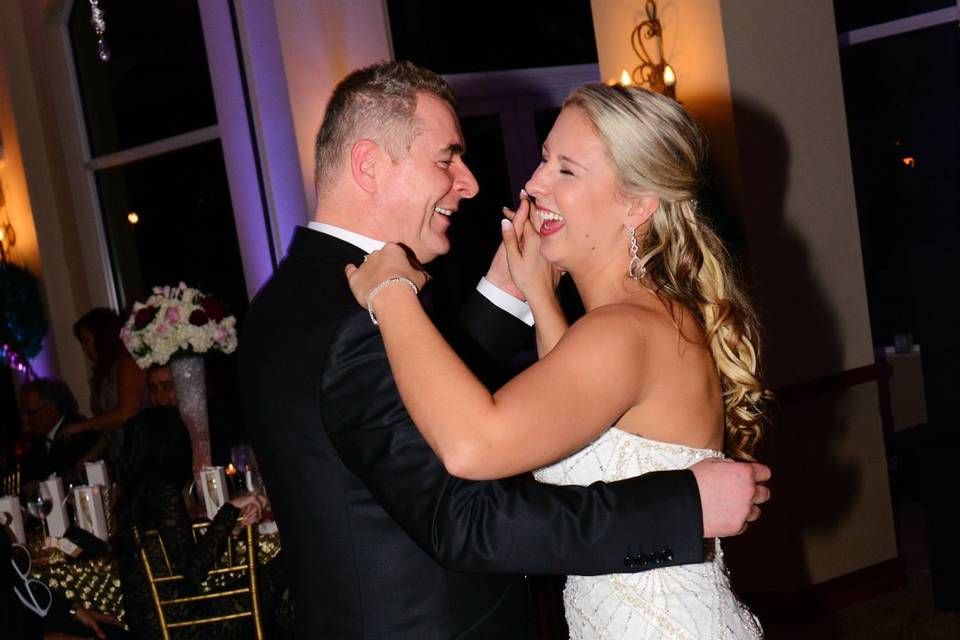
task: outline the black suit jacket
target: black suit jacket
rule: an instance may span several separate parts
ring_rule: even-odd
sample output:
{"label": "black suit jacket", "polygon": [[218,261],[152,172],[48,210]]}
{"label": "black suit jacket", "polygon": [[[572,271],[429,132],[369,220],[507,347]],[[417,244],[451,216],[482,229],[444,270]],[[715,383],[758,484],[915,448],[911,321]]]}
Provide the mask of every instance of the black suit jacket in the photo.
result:
{"label": "black suit jacket", "polygon": [[[98,444],[101,433],[87,431],[68,438],[61,436],[54,439],[48,451],[44,437],[30,438],[28,445],[28,450],[20,462],[22,482],[45,479],[52,473],[62,474],[75,468],[82,458]],[[65,418],[60,429],[71,423],[85,420],[83,415],[70,415]]]}
{"label": "black suit jacket", "polygon": [[[526,590],[517,573],[598,574],[640,570],[649,566],[703,561],[702,524],[696,483],[689,471],[660,473],[609,485],[554,487],[519,478],[493,482],[472,482],[450,477],[411,422],[396,391],[378,331],[350,293],[342,270],[345,263],[360,263],[364,252],[346,243],[309,229],[298,228],[285,261],[252,302],[240,342],[240,374],[248,424],[281,532],[293,590],[297,638],[430,638],[527,638]],[[477,324],[493,331],[518,321],[487,303],[486,318]]]}

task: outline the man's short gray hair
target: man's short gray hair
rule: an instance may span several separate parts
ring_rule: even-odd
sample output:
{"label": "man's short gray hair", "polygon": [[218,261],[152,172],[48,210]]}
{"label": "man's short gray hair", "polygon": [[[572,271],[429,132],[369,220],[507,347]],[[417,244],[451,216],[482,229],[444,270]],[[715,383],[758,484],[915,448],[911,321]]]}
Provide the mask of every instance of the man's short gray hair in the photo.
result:
{"label": "man's short gray hair", "polygon": [[337,85],[328,103],[324,119],[315,141],[315,186],[318,195],[330,188],[333,177],[341,166],[353,143],[366,136],[383,146],[393,159],[403,158],[421,131],[420,124],[415,115],[418,93],[431,94],[448,103],[455,111],[457,106],[451,88],[441,76],[407,61],[390,61],[375,64],[353,71]]}

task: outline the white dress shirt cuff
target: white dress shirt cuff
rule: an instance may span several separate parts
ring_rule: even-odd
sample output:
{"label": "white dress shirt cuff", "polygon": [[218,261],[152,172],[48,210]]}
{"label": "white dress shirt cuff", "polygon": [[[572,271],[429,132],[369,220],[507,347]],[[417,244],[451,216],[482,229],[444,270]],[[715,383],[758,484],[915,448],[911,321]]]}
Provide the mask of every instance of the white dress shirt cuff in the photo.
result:
{"label": "white dress shirt cuff", "polygon": [[477,286],[477,291],[497,307],[517,318],[529,326],[534,326],[534,316],[528,303],[520,300],[493,284],[485,278],[482,278]]}

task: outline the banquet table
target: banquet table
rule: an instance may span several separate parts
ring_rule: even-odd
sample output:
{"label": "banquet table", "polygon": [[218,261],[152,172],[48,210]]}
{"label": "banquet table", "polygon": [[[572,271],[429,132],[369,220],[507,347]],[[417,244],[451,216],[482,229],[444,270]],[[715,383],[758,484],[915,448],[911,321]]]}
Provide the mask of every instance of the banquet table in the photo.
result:
{"label": "banquet table", "polygon": [[[77,606],[111,615],[122,621],[124,617],[120,579],[115,561],[110,554],[89,558],[72,559],[59,550],[40,550],[40,540],[38,535],[27,540],[32,559],[31,576],[63,595]],[[274,530],[270,533],[261,533],[258,538],[258,561],[261,566],[271,561],[279,554],[281,548],[279,536]],[[237,553],[243,553],[245,542],[237,542]],[[229,579],[229,574],[217,576],[218,581]]]}

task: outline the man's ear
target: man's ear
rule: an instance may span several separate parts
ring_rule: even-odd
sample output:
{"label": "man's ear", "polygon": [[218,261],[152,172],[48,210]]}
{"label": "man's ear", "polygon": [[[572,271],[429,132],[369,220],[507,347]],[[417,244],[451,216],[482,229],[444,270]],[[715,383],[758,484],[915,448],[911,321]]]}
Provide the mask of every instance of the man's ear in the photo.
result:
{"label": "man's ear", "polygon": [[375,193],[378,187],[377,180],[377,174],[379,163],[383,154],[382,148],[375,141],[368,139],[361,139],[353,144],[350,150],[350,164],[351,174],[355,182],[367,193]]}
{"label": "man's ear", "polygon": [[652,194],[646,194],[638,197],[633,200],[624,223],[626,227],[639,228],[648,222],[651,217],[659,207],[660,201],[659,196]]}

